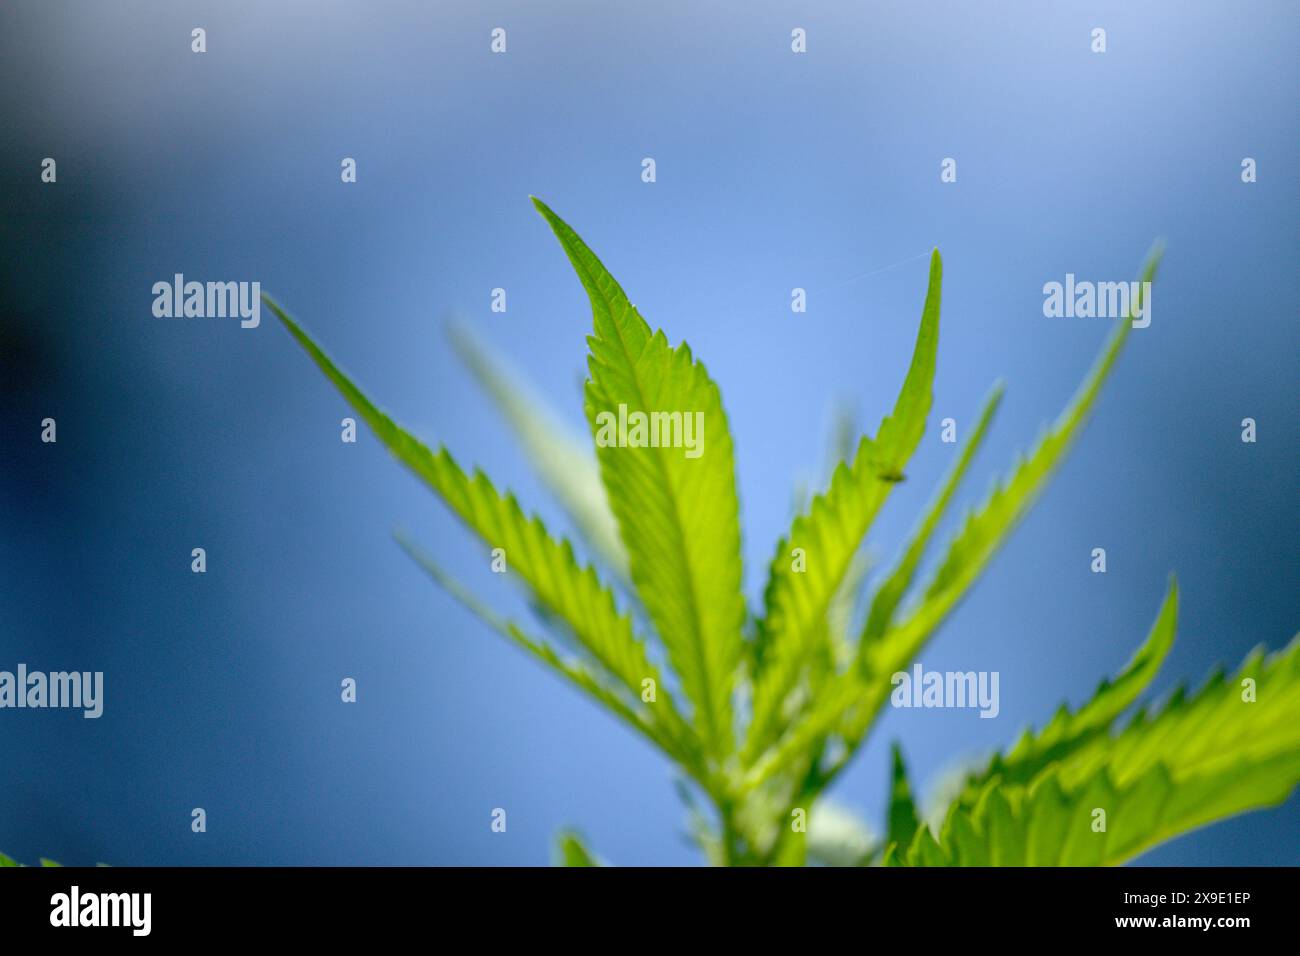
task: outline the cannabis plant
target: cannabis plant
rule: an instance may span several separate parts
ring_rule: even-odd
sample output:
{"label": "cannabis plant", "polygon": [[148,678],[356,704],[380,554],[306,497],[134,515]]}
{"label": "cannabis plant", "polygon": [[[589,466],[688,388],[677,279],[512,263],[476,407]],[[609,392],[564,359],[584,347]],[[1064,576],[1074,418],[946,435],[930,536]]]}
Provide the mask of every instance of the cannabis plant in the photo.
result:
{"label": "cannabis plant", "polygon": [[[972,585],[1045,484],[1077,435],[1129,334],[1129,320],[1117,322],[1096,362],[1062,414],[962,523],[928,580],[915,585],[921,559],[990,425],[1002,392],[995,386],[910,539],[859,615],[845,612],[866,581],[859,558],[865,537],[922,438],[931,404],[939,330],[942,263],[935,250],[913,356],[893,409],[801,511],[774,550],[760,609],[750,609],[742,589],[741,543],[732,443],[718,386],[684,343],[676,347],[647,324],[603,265],[568,224],[535,199],[590,297],[593,319],[584,396],[596,454],[577,445],[463,332],[458,346],[515,426],[542,477],[567,511],[592,565],[480,471],[468,475],[445,448],[430,449],[381,410],[274,301],[266,303],[379,438],[500,558],[538,611],[535,625],[510,620],[485,605],[404,536],[400,541],[438,583],[495,629],[654,744],[680,770],[682,791],[692,808],[692,834],[712,862],[727,865],[796,865],[814,861],[915,865],[1116,864],[1205,823],[1284,800],[1300,777],[1300,639],[1269,658],[1256,651],[1231,678],[1217,673],[1200,689],[1121,719],[1156,674],[1174,639],[1178,591],[1172,579],[1149,634],[1130,662],[1077,711],[1066,708],[967,775],[944,810],[921,822],[901,756],[895,748],[887,825],[875,841],[829,845],[816,837],[838,812],[822,798],[854,756],[903,672]],[[561,862],[587,866],[597,859],[574,833],[557,841]],[[701,426],[688,450],[662,438],[669,423],[685,433],[693,420]],[[1141,278],[1151,282],[1160,256],[1153,252]]]}

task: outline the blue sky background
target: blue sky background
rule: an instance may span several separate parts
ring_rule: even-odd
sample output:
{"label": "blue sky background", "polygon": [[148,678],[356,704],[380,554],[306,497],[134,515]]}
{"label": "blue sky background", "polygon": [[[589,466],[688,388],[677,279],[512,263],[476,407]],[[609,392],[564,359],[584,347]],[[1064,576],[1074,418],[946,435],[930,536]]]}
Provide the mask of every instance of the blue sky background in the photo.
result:
{"label": "blue sky background", "polygon": [[[966,427],[996,377],[1009,386],[996,426],[961,495],[971,504],[1067,400],[1108,329],[1104,320],[1043,318],[1043,282],[1129,279],[1156,236],[1168,242],[1150,328],[1136,332],[1082,440],[1041,502],[921,659],[926,668],[1000,671],[1001,717],[958,711],[889,711],[834,796],[875,823],[882,817],[889,741],[901,740],[923,790],[959,757],[999,746],[1119,668],[1147,631],[1172,569],[1183,587],[1179,640],[1156,686],[1162,691],[1296,632],[1298,602],[1296,221],[1300,22],[1293,3],[604,4],[22,3],[0,9],[0,449],[0,666],[106,671],[106,714],[0,711],[0,849],[22,858],[122,864],[541,864],[557,827],[576,823],[614,863],[694,862],[667,766],[646,744],[503,642],[427,582],[390,538],[403,525],[493,603],[521,605],[466,531],[365,432],[355,447],[338,441],[345,404],[269,315],[255,331],[229,321],[153,319],[151,285],[178,272],[202,280],[260,280],[394,413],[563,527],[558,512],[446,343],[446,320],[463,317],[580,427],[587,301],[528,194],[543,196],[600,254],[651,323],[690,343],[721,386],[736,445],[748,592],[755,600],[797,478],[817,473],[834,401],[852,401],[871,431],[891,404],[910,354],[932,244],[945,255],[944,310],[933,421],[950,416]],[[1300,801],[1189,835],[1143,858],[1163,864],[1297,864]],[[955,450],[931,430],[872,534],[872,553],[887,565]],[[359,680],[359,704],[338,702],[341,677]],[[808,314],[790,314],[793,286],[809,289]],[[1090,549],[1107,548],[1109,573],[1089,573]],[[58,419],[58,445],[38,442],[44,416]],[[357,158],[359,182],[339,183],[341,157]],[[494,26],[508,29],[508,54],[488,52]],[[58,159],[58,184],[38,181],[43,157]],[[194,546],[208,549],[208,574],[189,573]],[[494,286],[508,288],[508,313],[488,311]],[[489,832],[491,808],[508,809],[507,834]],[[192,27],[208,29],[208,53],[190,53]],[[790,54],[794,26],[808,30],[808,54]],[[958,183],[940,184],[939,162],[957,159]],[[1094,26],[1108,30],[1108,53],[1089,52]],[[189,832],[194,806],[208,810],[208,833]],[[1239,181],[1244,156],[1258,160],[1258,183]],[[1245,416],[1258,420],[1257,444],[1238,440]],[[640,182],[644,156],[656,158],[658,182]]]}

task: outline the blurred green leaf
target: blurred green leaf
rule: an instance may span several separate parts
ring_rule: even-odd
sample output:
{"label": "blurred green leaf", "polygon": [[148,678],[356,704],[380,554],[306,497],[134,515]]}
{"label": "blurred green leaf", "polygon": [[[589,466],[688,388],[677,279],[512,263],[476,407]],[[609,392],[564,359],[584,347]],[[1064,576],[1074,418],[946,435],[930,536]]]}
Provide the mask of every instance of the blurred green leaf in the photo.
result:
{"label": "blurred green leaf", "polygon": [[564,830],[557,836],[556,847],[557,865],[565,867],[598,867],[602,865],[584,844],[581,838],[576,832],[569,830]]}
{"label": "blurred green leaf", "polygon": [[449,329],[453,346],[475,378],[493,400],[510,425],[536,472],[567,513],[582,537],[609,569],[621,579],[627,579],[627,555],[620,539],[617,524],[609,507],[596,460],[585,440],[563,425],[560,418],[527,382],[524,376],[491,351],[465,324],[455,324]]}

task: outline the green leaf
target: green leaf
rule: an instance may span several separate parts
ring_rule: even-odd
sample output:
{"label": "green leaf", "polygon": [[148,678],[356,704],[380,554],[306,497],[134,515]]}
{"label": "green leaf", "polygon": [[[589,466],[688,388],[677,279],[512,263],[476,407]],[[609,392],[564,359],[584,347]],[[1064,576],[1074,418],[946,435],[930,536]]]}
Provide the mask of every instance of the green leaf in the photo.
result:
{"label": "green leaf", "polygon": [[[1093,735],[1025,783],[996,776],[986,780],[974,801],[958,800],[951,806],[938,843],[940,858],[920,852],[915,840],[906,857],[910,865],[1116,865],[1168,839],[1225,817],[1284,802],[1300,780],[1300,640],[1298,636],[1288,647],[1266,659],[1258,651],[1249,656],[1231,680],[1217,672],[1195,696],[1176,695],[1154,715],[1140,714],[1118,734]],[[1253,682],[1254,700],[1250,699],[1247,681]]]}
{"label": "green leaf", "polygon": [[[760,628],[758,656],[761,667],[754,687],[753,715],[743,759],[749,764],[780,732],[787,697],[796,686],[805,666],[827,636],[826,614],[876,516],[920,441],[932,400],[941,301],[942,263],[937,249],[931,256],[929,283],[911,364],[891,415],[883,419],[876,438],[863,437],[851,467],[841,464],[833,474],[829,489],[814,499],[807,511],[797,518],[787,539],[780,543],[772,563],[765,595],[767,614]],[[800,548],[806,560],[806,570],[795,571],[791,553]]]}
{"label": "green leaf", "polygon": [[1094,738],[1109,731],[1115,721],[1137,698],[1155,677],[1173,644],[1177,625],[1178,591],[1176,580],[1171,576],[1167,593],[1147,638],[1122,671],[1112,680],[1103,680],[1091,699],[1080,710],[1072,712],[1063,705],[1041,732],[1026,731],[1008,754],[995,755],[985,769],[968,780],[961,801],[971,806],[989,780],[998,777],[1005,783],[1027,783],[1050,764],[1066,757]]}
{"label": "green leaf", "polygon": [[568,541],[552,539],[539,517],[527,518],[513,495],[501,495],[480,470],[470,479],[443,446],[436,454],[399,425],[373,403],[269,296],[263,296],[264,301],[394,456],[428,484],[489,547],[505,549],[509,570],[523,580],[542,609],[568,625],[574,638],[591,656],[592,660],[639,696],[643,678],[655,678],[659,703],[655,711],[666,720],[674,713],[673,702],[646,655],[645,646],[634,636],[630,617],[617,609],[613,593],[601,583],[593,567],[580,567]]}
{"label": "green leaf", "polygon": [[865,649],[881,636],[892,622],[895,609],[910,586],[928,544],[961,481],[982,444],[992,420],[1001,402],[1003,391],[1002,383],[995,383],[981,410],[975,427],[967,440],[957,461],[950,469],[938,495],[930,505],[922,522],[912,536],[896,569],[875,593],[860,642],[860,651],[865,658]]}
{"label": "green leaf", "polygon": [[[869,650],[884,634],[893,622],[897,607],[912,583],[916,570],[939,523],[982,444],[1002,399],[1003,385],[999,382],[994,384],[980,411],[976,423],[957,460],[951,467],[919,526],[913,534],[896,568],[874,594],[866,622],[857,647],[858,665],[863,677],[870,679]],[[847,760],[875,717],[875,710],[869,707],[860,707],[851,712],[851,719],[839,728],[849,745],[842,761]],[[856,680],[856,675],[849,674],[842,679],[851,687]]]}
{"label": "green leaf", "polygon": [[[20,863],[3,853],[0,853],[0,868],[24,868],[25,864]],[[40,858],[39,863],[42,868],[62,868],[62,864],[46,858]],[[103,866],[106,864],[97,864]]]}
{"label": "green leaf", "polygon": [[[756,787],[818,746],[818,742],[840,728],[852,744],[861,738],[888,696],[890,675],[906,668],[975,579],[1041,490],[1072,443],[1116,361],[1130,329],[1130,321],[1119,321],[1097,360],[1060,417],[1027,458],[1022,460],[1009,479],[998,485],[982,507],[967,518],[920,603],[899,623],[889,627],[876,639],[862,641],[859,667],[837,676],[820,691],[812,709],[754,763],[746,777],[746,787]],[[1159,247],[1149,257],[1141,275],[1144,282],[1153,280],[1161,255]],[[943,492],[922,527],[922,534],[947,501]],[[959,459],[947,483],[953,486],[965,467]],[[984,424],[991,411],[987,403],[979,421]],[[899,571],[910,577],[905,560]],[[973,454],[976,442],[970,441],[966,449]],[[883,610],[877,610],[877,622],[884,617]],[[853,754],[851,746],[840,765]],[[978,426],[974,438],[982,437]]]}
{"label": "green leaf", "polygon": [[[1128,316],[1118,321],[1102,352],[1065,410],[1028,456],[1020,461],[1008,479],[998,485],[982,507],[967,517],[964,527],[950,545],[946,555],[920,603],[907,618],[866,649],[870,671],[876,675],[889,675],[906,666],[971,586],[992,556],[1031,506],[1077,437],[1130,332],[1131,323]],[[1151,253],[1142,271],[1141,282],[1153,281],[1161,256],[1159,247]]]}
{"label": "green leaf", "polygon": [[[825,737],[840,729],[850,748],[840,758],[841,767],[852,755],[852,748],[862,736],[876,711],[870,707],[854,707],[865,698],[871,699],[865,675],[855,669],[835,675],[817,687],[814,707],[753,768],[747,779],[748,786],[756,786],[820,746]],[[897,567],[875,593],[858,647],[859,661],[865,660],[866,650],[892,618],[896,605],[909,586],[927,545],[955,491],[981,445],[1002,397],[1001,383],[994,386],[958,459],[950,469],[926,515],[907,546]],[[841,727],[846,712],[852,712],[855,719]]]}
{"label": "green leaf", "polygon": [[511,427],[538,475],[557,499],[581,535],[598,557],[621,579],[627,578],[627,555],[620,539],[617,524],[609,507],[597,464],[586,441],[561,423],[560,418],[525,381],[521,373],[510,367],[477,338],[466,325],[456,324],[449,329],[453,346],[475,378],[493,400]]}
{"label": "green leaf", "polygon": [[909,783],[905,764],[900,746],[896,742],[892,748],[892,774],[888,815],[888,827],[887,842],[905,847],[909,846],[914,838],[919,822]]}
{"label": "green leaf", "polygon": [[647,705],[640,698],[606,679],[604,671],[586,661],[566,659],[554,648],[545,642],[529,636],[516,624],[497,615],[443,569],[411,540],[399,532],[394,535],[402,548],[434,581],[499,634],[537,658],[648,738],[667,754],[697,775],[703,774],[693,736],[674,710],[657,711],[659,704]]}
{"label": "green leaf", "polygon": [[[594,333],[589,339],[589,379],[585,388],[587,414],[595,436],[602,477],[628,553],[633,581],[694,710],[695,722],[708,752],[720,759],[730,751],[733,731],[731,699],[741,652],[744,617],[739,521],[732,445],[718,389],[684,343],[674,350],[662,332],[652,332],[611,275],[575,232],[540,200],[533,202],[552,228],[591,299]],[[602,440],[602,419],[621,420],[622,414],[680,413],[682,425],[703,419],[702,443],[695,458],[687,447],[624,447]]]}
{"label": "green leaf", "polygon": [[564,830],[558,834],[556,842],[556,851],[557,865],[565,867],[599,867],[603,865],[588,849],[579,835],[571,830]]}

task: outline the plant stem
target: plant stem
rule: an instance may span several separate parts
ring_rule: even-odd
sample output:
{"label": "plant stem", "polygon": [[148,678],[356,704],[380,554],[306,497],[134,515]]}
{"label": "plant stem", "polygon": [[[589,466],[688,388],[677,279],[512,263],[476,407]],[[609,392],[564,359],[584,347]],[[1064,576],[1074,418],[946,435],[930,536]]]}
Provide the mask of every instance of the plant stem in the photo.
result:
{"label": "plant stem", "polygon": [[739,847],[739,832],[735,823],[735,808],[733,802],[729,797],[718,801],[718,807],[723,829],[722,850],[722,861],[724,866],[731,867],[741,865],[741,853]]}

